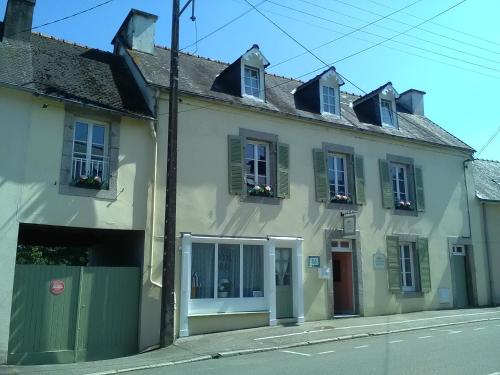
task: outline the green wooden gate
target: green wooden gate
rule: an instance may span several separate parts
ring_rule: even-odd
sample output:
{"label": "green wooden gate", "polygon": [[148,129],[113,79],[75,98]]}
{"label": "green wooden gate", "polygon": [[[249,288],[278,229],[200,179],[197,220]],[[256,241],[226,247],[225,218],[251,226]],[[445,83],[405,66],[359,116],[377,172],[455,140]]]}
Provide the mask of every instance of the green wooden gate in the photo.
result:
{"label": "green wooden gate", "polygon": [[[111,358],[135,354],[137,349],[140,281],[140,269],[133,267],[87,267],[30,265],[17,265],[15,275],[10,328],[8,364],[34,364],[63,363]],[[59,294],[54,294],[51,289],[51,283],[54,279],[64,281],[64,290]]]}

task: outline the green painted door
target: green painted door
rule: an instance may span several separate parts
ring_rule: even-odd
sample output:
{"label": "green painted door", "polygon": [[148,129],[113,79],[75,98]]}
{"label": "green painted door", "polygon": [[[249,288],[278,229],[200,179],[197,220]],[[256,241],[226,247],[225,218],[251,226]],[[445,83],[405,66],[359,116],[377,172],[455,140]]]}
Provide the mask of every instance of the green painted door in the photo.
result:
{"label": "green painted door", "polygon": [[[110,358],[133,354],[137,352],[138,311],[140,278],[139,268],[129,267],[86,267],[31,265],[16,265],[10,331],[8,363],[13,364],[32,364],[63,363]],[[64,290],[60,287],[64,283]]]}
{"label": "green painted door", "polygon": [[276,248],[275,253],[275,268],[276,290],[276,319],[285,318],[289,318],[293,317],[293,300],[292,277],[292,250],[289,248]]}
{"label": "green painted door", "polygon": [[454,282],[453,281],[454,289],[453,295],[454,297],[454,308],[463,308],[468,307],[467,282],[466,275],[466,269],[465,265],[466,257],[463,255],[455,255],[455,254],[451,256]]}

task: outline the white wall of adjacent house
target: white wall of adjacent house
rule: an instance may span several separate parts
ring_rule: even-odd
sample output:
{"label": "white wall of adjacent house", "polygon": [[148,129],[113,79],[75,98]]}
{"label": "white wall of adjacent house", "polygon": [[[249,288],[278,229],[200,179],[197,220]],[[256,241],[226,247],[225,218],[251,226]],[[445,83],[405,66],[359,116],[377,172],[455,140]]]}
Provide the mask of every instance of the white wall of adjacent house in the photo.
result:
{"label": "white wall of adjacent house", "polygon": [[[149,254],[154,238],[150,231],[153,183],[154,155],[154,143],[150,128],[146,121],[123,117],[119,121],[120,133],[118,149],[117,190],[116,199],[98,199],[88,196],[65,195],[59,192],[59,184],[64,133],[65,108],[63,103],[43,97],[36,97],[18,90],[0,88],[0,111],[2,118],[0,125],[0,139],[4,140],[0,152],[0,239],[0,253],[2,257],[0,268],[1,281],[0,288],[0,363],[5,360],[8,344],[11,300],[19,223],[25,223],[100,229],[145,230],[142,305],[148,307],[141,311],[140,349],[157,343],[160,336],[142,328],[154,318],[159,322],[159,288],[149,283]],[[101,112],[102,118],[106,118],[106,112]],[[164,185],[161,177],[157,182]],[[161,192],[156,199],[162,199]],[[163,207],[158,212],[162,214]]]}
{"label": "white wall of adjacent house", "polygon": [[485,203],[485,223],[488,239],[488,244],[491,264],[490,265],[492,281],[492,301],[495,306],[500,305],[500,273],[496,270],[500,269],[500,233],[499,229],[500,221],[500,203]]}
{"label": "white wall of adjacent house", "polygon": [[[316,202],[315,195],[312,150],[327,142],[353,147],[355,153],[364,156],[367,205],[358,206],[357,225],[360,233],[363,286],[363,315],[373,315],[453,307],[453,299],[444,304],[439,302],[438,289],[453,290],[447,244],[447,236],[468,236],[468,223],[462,162],[467,157],[464,153],[442,147],[433,147],[347,131],[263,113],[253,112],[213,104],[207,109],[183,111],[193,109],[193,105],[205,107],[207,103],[185,99],[180,106],[178,172],[177,232],[187,232],[203,235],[248,237],[287,236],[303,238],[303,269],[304,311],[306,320],[327,319],[330,315],[327,281],[319,278],[317,269],[306,267],[305,260],[310,256],[320,256],[321,266],[328,264],[326,256],[325,230],[343,228],[340,210],[326,208],[324,203]],[[228,191],[228,135],[238,135],[240,128],[249,129],[278,135],[279,141],[290,145],[290,199],[284,199],[277,205],[241,201],[239,196],[230,195]],[[395,234],[414,235],[428,238],[432,291],[413,298],[391,293],[388,289],[387,272],[373,268],[373,255],[379,252],[386,253],[386,236]],[[412,158],[416,165],[422,166],[425,190],[426,210],[415,216],[402,216],[382,207],[378,160],[387,158],[387,153]],[[483,275],[484,263],[476,262],[476,275]],[[479,294],[479,303],[484,304],[485,295]]]}

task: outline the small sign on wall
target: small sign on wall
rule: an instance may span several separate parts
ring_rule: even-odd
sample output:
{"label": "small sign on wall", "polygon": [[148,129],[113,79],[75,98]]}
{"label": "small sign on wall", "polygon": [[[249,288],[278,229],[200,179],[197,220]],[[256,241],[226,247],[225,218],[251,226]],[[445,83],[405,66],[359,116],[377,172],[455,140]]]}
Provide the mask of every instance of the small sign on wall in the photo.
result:
{"label": "small sign on wall", "polygon": [[63,280],[59,280],[55,279],[57,280],[51,280],[50,285],[50,292],[55,295],[58,295],[63,293],[65,286],[64,282]]}
{"label": "small sign on wall", "polygon": [[308,259],[308,264],[309,268],[319,268],[320,266],[320,256],[309,256]]}
{"label": "small sign on wall", "polygon": [[344,215],[343,218],[343,235],[346,236],[352,236],[356,234],[356,216],[351,214],[352,215]]}
{"label": "small sign on wall", "polygon": [[375,254],[373,256],[373,268],[376,270],[385,270],[386,268],[386,257],[380,250]]}

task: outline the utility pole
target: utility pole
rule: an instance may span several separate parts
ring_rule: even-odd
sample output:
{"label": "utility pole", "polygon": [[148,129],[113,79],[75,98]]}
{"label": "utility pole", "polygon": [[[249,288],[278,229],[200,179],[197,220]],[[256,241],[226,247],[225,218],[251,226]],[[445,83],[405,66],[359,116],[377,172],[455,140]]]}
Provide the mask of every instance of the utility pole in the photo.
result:
{"label": "utility pole", "polygon": [[194,12],[194,0],[189,0],[184,7],[180,10],[180,0],[173,0],[172,19],[171,51],[170,62],[170,81],[168,127],[167,175],[166,190],[165,221],[162,280],[161,313],[160,345],[162,348],[170,345],[174,342],[174,295],[176,236],[176,202],[177,180],[177,139],[178,117],[178,87],[179,29],[179,18],[188,5],[192,2],[192,14],[191,19],[195,21]]}

